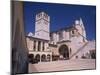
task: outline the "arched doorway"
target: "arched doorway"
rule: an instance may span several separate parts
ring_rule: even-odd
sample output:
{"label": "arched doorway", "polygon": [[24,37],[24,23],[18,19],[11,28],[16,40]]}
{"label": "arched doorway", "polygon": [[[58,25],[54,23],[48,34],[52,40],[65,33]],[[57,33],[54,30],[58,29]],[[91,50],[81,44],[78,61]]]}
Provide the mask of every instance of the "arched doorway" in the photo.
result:
{"label": "arched doorway", "polygon": [[28,57],[30,58],[34,58],[34,55],[33,54],[29,54]]}
{"label": "arched doorway", "polygon": [[40,55],[38,53],[35,57],[35,60],[39,62],[40,60]]}
{"label": "arched doorway", "polygon": [[41,56],[41,60],[42,62],[46,61],[46,55],[44,54]]}
{"label": "arched doorway", "polygon": [[68,46],[66,45],[61,45],[59,49],[59,53],[63,58],[64,59],[69,59],[69,53]]}
{"label": "arched doorway", "polygon": [[33,63],[34,57],[34,55],[33,54],[29,54],[28,57],[30,63]]}
{"label": "arched doorway", "polygon": [[96,51],[94,50],[90,50],[90,55],[91,59],[96,59]]}
{"label": "arched doorway", "polygon": [[47,60],[50,61],[50,54],[47,55]]}

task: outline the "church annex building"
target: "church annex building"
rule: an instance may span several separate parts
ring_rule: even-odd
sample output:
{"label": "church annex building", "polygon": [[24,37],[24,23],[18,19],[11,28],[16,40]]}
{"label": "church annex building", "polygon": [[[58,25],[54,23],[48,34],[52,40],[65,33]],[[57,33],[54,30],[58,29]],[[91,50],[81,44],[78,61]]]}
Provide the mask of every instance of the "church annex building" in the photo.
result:
{"label": "church annex building", "polygon": [[79,20],[75,20],[74,24],[70,27],[63,28],[59,30],[52,32],[50,32],[50,17],[47,13],[43,12],[39,12],[41,13],[36,14],[35,21],[35,33],[29,32],[27,36],[26,37],[27,45],[29,52],[29,59],[31,63],[36,62],[34,61],[41,62],[49,62],[59,60],[63,60],[80,59],[95,59],[96,57],[96,53],[95,40],[89,41],[88,39],[87,41],[85,26],[84,28],[84,24],[81,17]]}

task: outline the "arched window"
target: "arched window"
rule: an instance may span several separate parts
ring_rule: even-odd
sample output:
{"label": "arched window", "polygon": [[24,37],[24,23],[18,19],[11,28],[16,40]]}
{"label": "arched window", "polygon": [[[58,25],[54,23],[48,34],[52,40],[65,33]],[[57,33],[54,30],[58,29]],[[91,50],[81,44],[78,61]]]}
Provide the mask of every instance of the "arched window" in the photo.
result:
{"label": "arched window", "polygon": [[74,34],[74,30],[72,30],[72,34]]}
{"label": "arched window", "polygon": [[76,56],[76,59],[78,59],[78,56]]}

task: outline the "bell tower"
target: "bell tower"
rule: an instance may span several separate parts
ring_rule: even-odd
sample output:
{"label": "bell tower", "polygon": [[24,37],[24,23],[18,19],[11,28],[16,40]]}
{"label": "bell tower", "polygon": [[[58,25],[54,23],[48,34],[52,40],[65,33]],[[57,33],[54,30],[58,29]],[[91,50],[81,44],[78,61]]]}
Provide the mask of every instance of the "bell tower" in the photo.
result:
{"label": "bell tower", "polygon": [[80,20],[80,25],[82,28],[82,34],[84,37],[85,39],[86,37],[86,33],[85,28],[81,17]]}
{"label": "bell tower", "polygon": [[38,39],[39,38],[47,40],[50,40],[50,35],[49,37],[50,30],[49,26],[50,28],[50,16],[47,16],[49,15],[44,12],[39,12],[41,13],[36,14],[35,25],[35,35]]}
{"label": "bell tower", "polygon": [[79,35],[83,36],[79,38],[82,38],[80,39],[86,42],[87,41],[86,38],[86,31],[81,17],[80,19],[75,21],[75,26],[78,31]]}

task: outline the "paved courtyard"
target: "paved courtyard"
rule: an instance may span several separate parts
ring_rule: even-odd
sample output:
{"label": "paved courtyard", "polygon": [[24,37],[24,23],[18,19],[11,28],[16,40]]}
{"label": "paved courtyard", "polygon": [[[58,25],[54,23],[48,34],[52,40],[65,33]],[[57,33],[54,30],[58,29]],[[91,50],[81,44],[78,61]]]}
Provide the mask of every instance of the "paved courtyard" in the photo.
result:
{"label": "paved courtyard", "polygon": [[95,69],[95,65],[96,67],[95,63],[95,59],[79,59],[81,60],[77,59],[73,59],[75,60],[63,60],[48,62],[40,62],[37,64],[29,64],[29,73],[36,72],[45,72],[58,71],[71,70],[76,70],[89,69]]}

